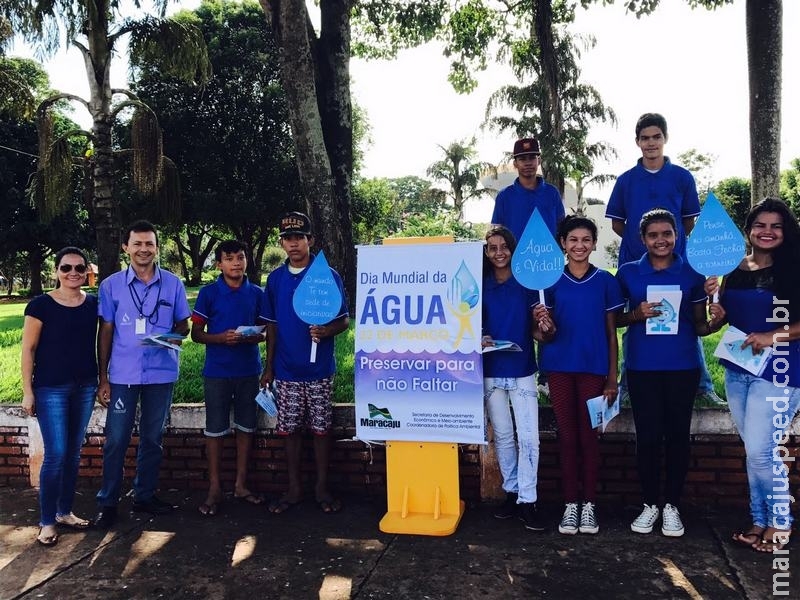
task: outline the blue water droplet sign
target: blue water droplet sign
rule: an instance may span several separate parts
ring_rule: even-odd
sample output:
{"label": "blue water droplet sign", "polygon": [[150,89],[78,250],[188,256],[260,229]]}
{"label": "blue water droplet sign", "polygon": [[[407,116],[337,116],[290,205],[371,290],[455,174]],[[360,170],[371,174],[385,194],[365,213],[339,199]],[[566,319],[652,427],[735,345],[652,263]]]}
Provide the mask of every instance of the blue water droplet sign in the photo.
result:
{"label": "blue water droplet sign", "polygon": [[686,251],[688,262],[695,271],[707,277],[725,275],[736,269],[746,253],[744,237],[713,192],[709,192],[707,197],[687,242]]}
{"label": "blue water droplet sign", "polygon": [[526,226],[512,256],[511,265],[513,275],[521,285],[529,289],[540,290],[540,298],[543,302],[543,290],[555,284],[560,278],[563,273],[564,265],[564,254],[539,213],[538,209],[535,209]]}
{"label": "blue water droplet sign", "polygon": [[[320,252],[310,265],[293,295],[293,308],[300,319],[310,325],[324,325],[333,320],[340,312],[342,301],[342,295],[323,252]],[[311,362],[315,362],[317,344],[312,341]]]}

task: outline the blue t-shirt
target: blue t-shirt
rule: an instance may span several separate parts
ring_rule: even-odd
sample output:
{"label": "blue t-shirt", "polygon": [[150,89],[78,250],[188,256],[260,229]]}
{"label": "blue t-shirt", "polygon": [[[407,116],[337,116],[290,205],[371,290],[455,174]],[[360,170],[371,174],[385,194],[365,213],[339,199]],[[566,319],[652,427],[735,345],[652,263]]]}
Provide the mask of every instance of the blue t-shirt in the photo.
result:
{"label": "blue t-shirt", "polygon": [[623,307],[624,303],[618,281],[609,273],[590,265],[590,270],[580,279],[575,278],[566,266],[560,280],[545,292],[548,306],[552,308],[556,329],[555,337],[550,342],[539,345],[540,352],[539,361],[544,372],[588,373],[607,376],[609,364],[608,342],[606,331],[606,315]]}
{"label": "blue t-shirt", "polygon": [[503,225],[512,231],[518,242],[533,212],[537,207],[543,220],[555,239],[558,224],[565,216],[564,205],[557,189],[542,178],[537,176],[538,183],[535,189],[531,190],[522,186],[517,178],[513,184],[500,191],[497,195],[491,220],[492,224]]}
{"label": "blue t-shirt", "polygon": [[[726,318],[731,325],[746,333],[772,331],[781,326],[779,322],[768,322],[766,318],[773,318],[774,309],[784,305],[775,304],[773,300],[774,292],[773,267],[769,266],[755,271],[746,271],[739,269],[725,277],[723,290],[720,296],[720,302],[726,310]],[[800,387],[800,339],[786,343],[785,338],[773,347],[774,352],[761,376],[764,380],[777,382],[793,387]],[[788,363],[788,370],[779,373],[774,370],[776,359],[785,359]],[[728,369],[742,373],[750,373],[744,369],[726,360],[719,361]],[[793,322],[800,321],[789,305],[789,321]],[[780,361],[777,366],[783,367],[784,363]]]}
{"label": "blue t-shirt", "polygon": [[[309,265],[301,272],[295,275],[288,270],[288,261],[276,269],[268,276],[265,288],[265,308],[264,317],[268,322],[276,324],[277,336],[272,365],[276,379],[292,381],[314,381],[330,377],[334,374],[336,366],[334,355],[334,337],[322,338],[318,343],[316,362],[310,363],[311,339],[308,325],[297,316],[293,307],[293,295],[315,257],[311,255]],[[342,303],[337,315],[332,321],[349,315],[343,285],[340,275],[331,269],[336,284],[342,296]]]}
{"label": "blue t-shirt", "polygon": [[518,378],[532,375],[537,369],[533,348],[532,327],[533,322],[532,309],[538,302],[538,293],[521,286],[513,276],[499,284],[492,273],[484,278],[483,284],[482,325],[484,335],[489,335],[496,340],[506,340],[518,343],[522,352],[504,351],[496,351],[483,354],[483,369],[484,377],[501,377]]}
{"label": "blue t-shirt", "polygon": [[627,353],[624,358],[626,369],[645,371],[668,371],[700,368],[693,312],[696,304],[708,300],[703,288],[705,279],[694,271],[680,256],[673,255],[674,261],[667,269],[653,270],[646,253],[638,261],[626,263],[619,268],[616,277],[620,284],[623,297],[631,310],[647,299],[647,285],[679,285],[682,295],[678,316],[678,330],[677,334],[658,335],[646,334],[646,322],[636,322],[629,326]]}
{"label": "blue t-shirt", "polygon": [[669,158],[665,156],[665,163],[659,171],[652,173],[642,166],[642,158],[638,161],[636,166],[622,174],[617,180],[612,191],[606,211],[606,217],[626,222],[620,244],[618,265],[637,260],[646,252],[639,230],[641,218],[644,213],[655,208],[663,208],[671,212],[676,218],[677,230],[675,252],[685,258],[686,244],[686,236],[682,223],[683,218],[697,216],[700,212],[699,200],[694,178],[689,171],[670,162]]}
{"label": "blue t-shirt", "polygon": [[96,385],[98,372],[96,355],[98,298],[88,293],[80,306],[72,307],[63,306],[57,302],[48,294],[43,294],[28,302],[23,313],[42,322],[39,340],[35,351],[32,384],[33,388],[73,384],[86,385]]}
{"label": "blue t-shirt", "polygon": [[[221,274],[216,281],[200,289],[192,315],[192,322],[206,325],[206,331],[210,334],[218,334],[242,325],[254,325],[263,320],[264,306],[264,293],[260,287],[250,284],[246,277],[239,288],[229,287]],[[203,375],[216,378],[258,376],[261,371],[261,362],[258,344],[240,344],[236,345],[214,344],[207,344]]]}

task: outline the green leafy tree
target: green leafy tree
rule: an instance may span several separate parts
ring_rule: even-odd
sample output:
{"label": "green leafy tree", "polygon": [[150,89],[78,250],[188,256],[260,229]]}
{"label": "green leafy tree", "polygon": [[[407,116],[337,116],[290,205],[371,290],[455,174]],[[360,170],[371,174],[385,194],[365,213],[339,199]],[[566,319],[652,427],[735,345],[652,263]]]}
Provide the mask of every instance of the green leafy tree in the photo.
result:
{"label": "green leafy tree", "polygon": [[[7,0],[0,9],[0,14],[16,32],[45,55],[53,55],[65,42],[77,48],[83,55],[90,92],[88,100],[67,94],[60,94],[45,101],[38,109],[40,145],[44,159],[37,178],[39,186],[35,190],[44,217],[59,213],[64,207],[59,203],[69,182],[68,171],[72,158],[65,149],[70,134],[51,143],[49,108],[60,99],[69,99],[85,107],[92,116],[92,131],[73,132],[91,140],[92,196],[91,215],[96,233],[100,276],[105,277],[119,269],[119,212],[113,197],[114,171],[111,129],[114,119],[127,103],[137,104],[137,99],[128,95],[128,100],[113,106],[112,95],[125,90],[112,90],[109,76],[112,57],[121,38],[128,35],[131,58],[146,57],[154,62],[159,57],[162,72],[203,83],[211,75],[206,52],[199,30],[173,20],[144,15],[139,20],[122,15],[123,0]],[[136,185],[146,194],[153,194],[163,186],[164,165],[159,151],[161,143],[156,124],[147,110],[140,111],[137,137],[143,142],[131,156]],[[158,15],[163,18],[168,0],[152,0]],[[141,8],[142,0],[133,0],[127,7]]]}
{"label": "green leafy tree", "polygon": [[702,153],[693,148],[677,155],[677,163],[691,172],[694,177],[699,195],[700,195],[701,201],[712,188],[712,170],[716,157],[710,154]]}
{"label": "green leafy tree", "polygon": [[444,158],[433,163],[427,168],[427,175],[437,181],[445,181],[450,186],[446,192],[452,201],[457,219],[463,220],[464,204],[471,199],[480,197],[486,193],[480,183],[481,172],[493,168],[490,164],[476,161],[477,153],[475,147],[476,141],[473,137],[470,141],[454,141],[446,147],[440,145]]}
{"label": "green leafy tree", "polygon": [[731,177],[718,182],[714,189],[715,194],[732,219],[740,229],[743,229],[746,216],[750,209],[751,205],[751,184],[748,179],[737,177]]}
{"label": "green leafy tree", "polygon": [[796,215],[800,215],[800,158],[794,158],[790,164],[790,168],[781,173],[780,192],[780,197],[788,203]]}
{"label": "green leafy tree", "polygon": [[257,283],[261,278],[260,269],[266,249],[276,241],[271,234],[281,214],[290,209],[303,209],[286,97],[281,84],[280,65],[272,32],[265,26],[260,6],[255,2],[223,2],[219,0],[206,0],[194,11],[182,11],[172,18],[201,30],[215,76],[201,89],[174,77],[164,77],[153,63],[137,61],[135,89],[138,95],[157,111],[165,136],[165,151],[175,160],[180,172],[184,205],[179,227],[172,228],[180,259],[185,260],[190,283],[199,282],[203,264],[220,236],[233,236],[248,244],[252,254],[248,263],[248,277]]}

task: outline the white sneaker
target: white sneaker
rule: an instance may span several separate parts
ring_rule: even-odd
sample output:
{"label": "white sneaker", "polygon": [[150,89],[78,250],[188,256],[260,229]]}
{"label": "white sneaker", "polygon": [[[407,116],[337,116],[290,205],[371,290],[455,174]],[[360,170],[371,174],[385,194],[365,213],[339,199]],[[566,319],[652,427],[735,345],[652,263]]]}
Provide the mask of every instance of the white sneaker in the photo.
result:
{"label": "white sneaker", "polygon": [[669,503],[664,506],[662,520],[662,534],[669,537],[679,537],[684,535],[684,527],[678,509]]}
{"label": "white sneaker", "polygon": [[599,528],[595,515],[594,504],[590,502],[586,502],[582,505],[579,530],[583,534],[598,534]]}
{"label": "white sneaker", "polygon": [[647,534],[652,532],[653,527],[659,516],[659,508],[655,505],[650,505],[644,504],[644,508],[638,517],[633,522],[631,525],[631,530],[638,533]]}
{"label": "white sneaker", "polygon": [[577,533],[579,529],[578,514],[578,503],[567,503],[560,523],[558,529],[559,533],[570,535],[573,535]]}

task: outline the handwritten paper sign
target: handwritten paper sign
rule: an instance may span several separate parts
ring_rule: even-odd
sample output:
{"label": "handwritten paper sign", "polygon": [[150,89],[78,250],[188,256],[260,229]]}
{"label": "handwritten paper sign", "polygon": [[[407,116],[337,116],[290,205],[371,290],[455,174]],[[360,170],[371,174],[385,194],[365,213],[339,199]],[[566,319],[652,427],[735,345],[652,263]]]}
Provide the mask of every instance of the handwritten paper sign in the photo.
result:
{"label": "handwritten paper sign", "polygon": [[[324,325],[334,319],[340,312],[342,300],[342,296],[323,252],[320,252],[313,261],[307,271],[302,281],[295,290],[293,298],[293,308],[300,319],[310,325]],[[316,357],[317,343],[312,341],[310,362],[315,362]]]}
{"label": "handwritten paper sign", "polygon": [[564,264],[564,254],[539,213],[538,209],[535,209],[527,224],[512,256],[511,266],[513,275],[522,286],[531,289],[539,290],[540,302],[544,303],[544,289],[554,285],[560,278],[563,272]]}
{"label": "handwritten paper sign", "polygon": [[710,192],[707,197],[687,243],[686,251],[688,262],[695,271],[707,277],[725,275],[735,270],[745,255],[745,241],[742,234],[714,194]]}

